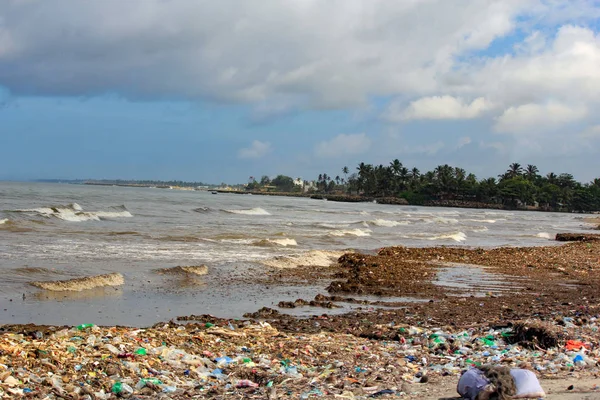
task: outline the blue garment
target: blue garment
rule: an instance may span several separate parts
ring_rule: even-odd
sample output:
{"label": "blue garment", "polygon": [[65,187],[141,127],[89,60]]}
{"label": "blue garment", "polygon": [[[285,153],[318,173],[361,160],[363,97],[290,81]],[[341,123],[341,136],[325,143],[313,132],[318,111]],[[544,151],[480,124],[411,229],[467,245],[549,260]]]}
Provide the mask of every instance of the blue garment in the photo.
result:
{"label": "blue garment", "polygon": [[475,400],[479,392],[487,386],[490,382],[484,375],[482,371],[476,368],[472,368],[463,373],[463,374],[459,380],[457,388],[458,393],[464,398],[470,400]]}

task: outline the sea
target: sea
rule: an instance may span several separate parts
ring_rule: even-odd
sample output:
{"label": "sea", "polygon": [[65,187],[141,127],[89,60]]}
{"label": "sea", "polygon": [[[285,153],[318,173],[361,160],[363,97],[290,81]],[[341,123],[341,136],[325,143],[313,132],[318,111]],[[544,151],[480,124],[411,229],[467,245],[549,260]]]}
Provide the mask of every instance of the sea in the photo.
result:
{"label": "sea", "polygon": [[[325,288],[306,285],[266,285],[263,278],[272,268],[292,268],[299,264],[319,267],[330,263],[346,251],[374,252],[381,247],[398,245],[415,247],[446,246],[484,247],[558,245],[553,239],[557,232],[586,232],[590,227],[581,214],[446,208],[335,202],[305,198],[176,190],[157,188],[38,183],[0,182],[0,324],[34,323],[55,325],[89,323],[112,325],[147,326],[181,316],[209,314],[226,318],[239,318],[264,306],[275,308],[280,300],[311,299]],[[302,316],[319,310],[286,311]]]}

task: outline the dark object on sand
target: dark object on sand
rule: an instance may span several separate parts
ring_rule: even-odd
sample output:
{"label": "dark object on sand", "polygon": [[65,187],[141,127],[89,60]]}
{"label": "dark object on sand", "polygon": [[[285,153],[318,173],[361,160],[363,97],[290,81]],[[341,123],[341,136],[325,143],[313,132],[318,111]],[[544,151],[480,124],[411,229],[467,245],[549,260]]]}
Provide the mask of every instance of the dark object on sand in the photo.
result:
{"label": "dark object on sand", "polygon": [[558,241],[600,241],[600,234],[596,234],[574,233],[557,233],[555,239]]}
{"label": "dark object on sand", "polygon": [[518,344],[526,348],[535,349],[538,347],[544,349],[554,348],[560,346],[565,340],[564,335],[552,325],[541,322],[535,322],[519,321],[514,324],[512,334],[506,337],[505,340],[510,344]]}

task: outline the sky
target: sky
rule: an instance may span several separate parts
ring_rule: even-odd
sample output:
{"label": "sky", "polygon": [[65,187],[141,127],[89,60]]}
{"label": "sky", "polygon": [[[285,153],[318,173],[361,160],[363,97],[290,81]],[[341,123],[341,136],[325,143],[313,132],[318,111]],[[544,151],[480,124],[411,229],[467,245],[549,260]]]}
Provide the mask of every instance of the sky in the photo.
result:
{"label": "sky", "polygon": [[59,179],[149,179],[241,183],[254,176],[283,174],[313,180],[321,173],[341,176],[344,165],[354,172],[360,162],[386,165],[397,157],[405,166],[426,171],[445,163],[472,171],[481,179],[500,174],[513,162],[537,165],[542,174],[567,172],[586,183],[600,174],[600,0],[249,0],[99,0],[4,0],[0,2],[0,180]]}

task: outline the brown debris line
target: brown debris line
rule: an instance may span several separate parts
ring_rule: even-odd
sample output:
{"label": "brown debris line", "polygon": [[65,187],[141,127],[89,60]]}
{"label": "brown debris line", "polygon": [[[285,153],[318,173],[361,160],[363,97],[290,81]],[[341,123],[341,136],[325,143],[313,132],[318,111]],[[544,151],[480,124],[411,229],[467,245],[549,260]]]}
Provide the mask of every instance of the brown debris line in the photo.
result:
{"label": "brown debris line", "polygon": [[494,272],[522,276],[538,277],[543,276],[544,280],[557,279],[562,279],[566,276],[577,278],[595,279],[600,278],[600,241],[567,243],[561,246],[535,247],[505,247],[489,249],[475,248],[477,249],[441,247],[427,248],[390,247],[381,249],[377,255],[386,258],[392,258],[400,260],[408,260],[434,262],[450,262],[493,267]]}
{"label": "brown debris line", "polygon": [[507,337],[506,340],[510,345],[515,343],[527,348],[534,349],[540,348],[544,350],[564,345],[566,338],[564,331],[559,329],[550,323],[538,321],[517,321],[512,327],[512,335]]}
{"label": "brown debris line", "polygon": [[384,256],[380,255],[369,255],[356,253],[342,255],[338,260],[340,271],[336,276],[339,280],[333,281],[326,289],[331,293],[337,293],[341,292],[361,294],[370,294],[382,296],[388,295],[392,296],[402,294],[417,294],[439,292],[439,288],[434,286],[431,282],[436,273],[436,267],[426,263],[417,263],[398,257],[393,254]]}
{"label": "brown debris line", "polygon": [[292,302],[290,301],[281,301],[278,303],[278,307],[283,308],[292,308],[308,306],[315,307],[327,308],[328,309],[339,308],[342,307],[336,304],[331,301],[327,301],[311,300],[298,299]]}
{"label": "brown debris line", "polygon": [[564,242],[577,241],[596,241],[600,240],[600,234],[592,234],[572,233],[556,233],[556,240]]}

